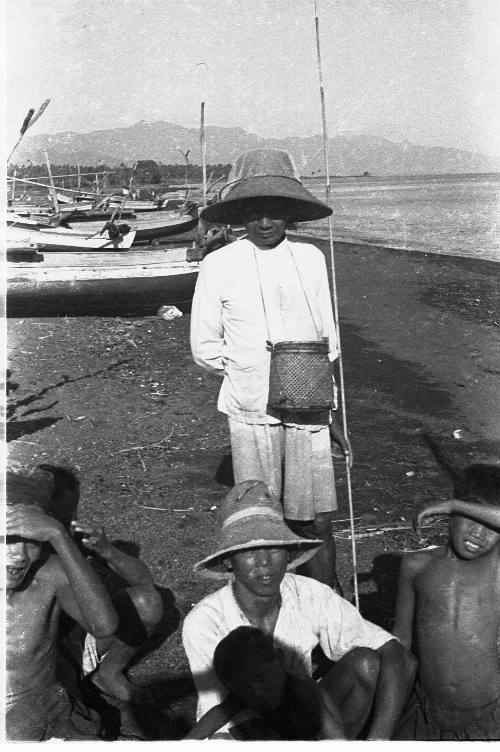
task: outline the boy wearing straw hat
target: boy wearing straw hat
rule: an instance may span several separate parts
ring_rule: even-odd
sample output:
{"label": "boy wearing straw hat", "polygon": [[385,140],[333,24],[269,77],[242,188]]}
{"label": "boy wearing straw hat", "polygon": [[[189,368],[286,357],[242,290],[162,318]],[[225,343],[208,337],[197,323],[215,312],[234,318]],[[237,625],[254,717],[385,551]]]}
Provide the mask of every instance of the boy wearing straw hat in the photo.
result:
{"label": "boy wearing straw hat", "polygon": [[228,416],[235,483],[252,478],[262,479],[277,498],[282,498],[286,521],[300,536],[323,539],[321,551],[302,569],[304,573],[341,591],[337,578],[332,519],[337,507],[330,437],[338,444],[346,456],[350,454],[349,444],[336,420],[335,410],[324,409],[300,414],[273,410],[268,407],[270,364],[269,342],[328,340],[330,362],[337,358],[337,340],[324,255],[314,245],[288,241],[286,230],[291,223],[319,219],[331,215],[331,209],[319,201],[302,185],[290,154],[279,149],[256,149],[236,159],[223,199],[205,208],[201,214],[203,221],[245,225],[247,236],[213,252],[203,260],[194,295],[191,316],[191,347],[194,359],[203,368],[224,378],[217,403],[219,410]]}
{"label": "boy wearing straw hat", "polygon": [[[182,639],[198,694],[198,720],[208,711],[222,702],[228,693],[214,671],[213,658],[218,643],[239,626],[254,626],[271,636],[282,666],[287,673],[301,677],[312,677],[312,649],[319,644],[327,657],[336,662],[321,679],[322,691],[326,692],[341,715],[345,738],[358,738],[369,719],[363,735],[370,739],[390,739],[413,685],[415,661],[404,647],[387,632],[362,618],[355,608],[326,585],[288,571],[312,558],[322,544],[322,540],[300,538],[285,525],[280,504],[260,480],[238,483],[226,497],[223,508],[221,533],[215,552],[195,565],[194,570],[209,577],[230,582],[198,603],[184,620]],[[248,713],[232,719],[234,738],[248,738]]]}

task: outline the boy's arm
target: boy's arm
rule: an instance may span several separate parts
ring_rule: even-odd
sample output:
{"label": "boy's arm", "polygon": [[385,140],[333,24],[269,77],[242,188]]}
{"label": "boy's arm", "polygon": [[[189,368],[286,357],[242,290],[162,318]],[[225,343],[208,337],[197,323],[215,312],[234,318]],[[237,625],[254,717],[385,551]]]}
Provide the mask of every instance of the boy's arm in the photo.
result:
{"label": "boy's arm", "polygon": [[206,739],[214,734],[243,709],[242,703],[231,692],[223,701],[206,712],[184,738],[185,740],[192,739],[200,740]]}
{"label": "boy's arm", "polygon": [[466,502],[456,499],[445,501],[427,505],[417,514],[415,521],[415,526],[417,531],[427,523],[432,517],[455,514],[458,514],[475,519],[484,524],[491,527],[500,529],[500,508],[496,506],[479,504],[471,502]]}
{"label": "boy's arm", "polygon": [[398,722],[404,710],[414,684],[417,664],[415,659],[404,646],[394,639],[388,642],[376,651],[380,657],[380,667],[374,703],[374,708],[372,720],[366,740],[390,740],[395,732]]}
{"label": "boy's arm", "polygon": [[61,523],[46,514],[38,507],[30,505],[17,505],[6,508],[10,535],[18,535],[25,538],[50,543],[56,554],[64,574],[55,585],[55,593],[61,607],[87,631],[96,637],[104,637],[112,635],[118,626],[118,618],[109,596],[103,584],[90,565],[80,553]]}
{"label": "boy's arm", "polygon": [[125,554],[110,542],[101,526],[90,523],[78,521],[72,521],[71,526],[73,532],[82,534],[82,544],[91,552],[98,555],[107,562],[112,570],[126,581],[130,585],[146,585],[155,586],[152,577],[145,563],[139,559]]}
{"label": "boy's arm", "polygon": [[395,611],[395,619],[393,633],[401,642],[406,648],[411,649],[413,632],[414,613],[415,603],[414,578],[418,564],[418,554],[408,554],[402,558],[399,575]]}

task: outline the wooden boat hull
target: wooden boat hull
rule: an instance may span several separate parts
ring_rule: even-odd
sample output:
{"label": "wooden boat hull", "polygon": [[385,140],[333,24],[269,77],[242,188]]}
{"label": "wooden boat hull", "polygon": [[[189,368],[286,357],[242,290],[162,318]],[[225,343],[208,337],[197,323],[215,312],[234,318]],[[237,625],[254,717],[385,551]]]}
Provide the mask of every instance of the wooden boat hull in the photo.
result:
{"label": "wooden boat hull", "polygon": [[7,313],[8,317],[84,315],[154,315],[161,305],[175,305],[185,308],[190,305],[199,268],[199,262],[186,260],[187,247],[175,249],[119,252],[102,254],[98,256],[94,253],[58,253],[43,252],[43,262],[7,262]]}
{"label": "wooden boat hull", "polygon": [[[153,216],[143,216],[131,218],[124,218],[123,220],[131,229],[135,234],[134,244],[142,242],[148,242],[152,240],[166,238],[188,232],[197,226],[198,222],[198,218],[187,214],[171,213],[169,214],[160,212]],[[89,234],[99,232],[103,225],[102,222],[84,221],[73,221],[69,219],[69,226],[79,232],[89,232]]]}
{"label": "wooden boat hull", "polygon": [[11,225],[7,229],[7,247],[17,246],[38,247],[50,250],[73,251],[95,250],[100,251],[120,249],[127,249],[131,247],[135,238],[135,231],[131,231],[124,235],[117,238],[110,238],[107,232],[100,235],[91,231],[80,231],[60,227],[56,228],[47,228],[36,225],[32,227]]}

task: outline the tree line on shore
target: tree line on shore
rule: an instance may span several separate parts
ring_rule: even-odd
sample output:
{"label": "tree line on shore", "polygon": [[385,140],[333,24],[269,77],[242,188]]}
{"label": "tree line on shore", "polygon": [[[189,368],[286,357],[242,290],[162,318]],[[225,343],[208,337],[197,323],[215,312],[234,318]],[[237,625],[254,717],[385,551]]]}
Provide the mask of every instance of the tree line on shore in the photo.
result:
{"label": "tree line on shore", "polygon": [[[104,174],[107,187],[111,188],[128,184],[132,178],[135,184],[169,184],[202,183],[202,166],[193,164],[167,164],[159,163],[153,160],[139,160],[132,166],[128,166],[123,163],[117,166],[111,166],[101,162],[95,165],[59,164],[51,164],[51,171],[55,181],[58,186],[72,189],[77,188],[79,181],[82,188],[95,188],[96,181],[101,186]],[[22,179],[47,182],[49,178],[46,164],[11,164],[8,168],[8,176]],[[211,182],[227,177],[231,168],[231,164],[224,164],[206,165],[207,180]]]}

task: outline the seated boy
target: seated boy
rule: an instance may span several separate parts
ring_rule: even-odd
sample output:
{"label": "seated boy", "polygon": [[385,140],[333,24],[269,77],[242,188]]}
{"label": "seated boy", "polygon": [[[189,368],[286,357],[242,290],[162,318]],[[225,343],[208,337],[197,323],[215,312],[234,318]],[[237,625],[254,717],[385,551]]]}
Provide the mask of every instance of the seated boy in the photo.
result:
{"label": "seated boy", "polygon": [[119,621],[118,627],[112,636],[94,638],[87,634],[85,638],[83,657],[83,673],[90,676],[91,683],[104,694],[128,702],[139,704],[152,702],[152,698],[148,690],[135,685],[125,676],[124,671],[131,660],[160,621],[163,613],[163,604],[147,566],[139,559],[127,554],[108,540],[102,527],[78,520],[71,522],[72,533],[81,536],[82,547],[92,554],[99,562],[103,562],[127,585],[112,595],[112,603],[118,615]]}
{"label": "seated boy", "polygon": [[49,513],[63,524],[72,536],[84,556],[90,556],[90,563],[106,585],[119,619],[118,628],[111,637],[95,639],[91,634],[76,635],[72,629],[62,642],[85,675],[89,675],[93,685],[103,693],[127,702],[142,703],[151,699],[148,692],[133,684],[126,678],[123,672],[130,661],[160,621],[163,614],[163,604],[147,566],[135,556],[129,555],[108,540],[102,527],[94,523],[76,520],[79,494],[79,482],[72,471],[63,467],[45,464],[41,468],[50,472],[54,480],[54,491],[51,498]]}
{"label": "seated boy", "polygon": [[80,553],[62,524],[47,514],[54,489],[53,475],[39,468],[31,470],[11,467],[6,474],[6,637],[6,694],[5,717],[6,736],[10,740],[39,741],[54,737],[66,739],[98,738],[99,724],[83,706],[72,701],[55,677],[59,617],[64,611],[78,622],[86,632],[99,639],[111,636],[118,626],[118,617],[104,586],[90,565]]}
{"label": "seated boy", "polygon": [[[88,613],[87,603],[78,601],[78,610],[70,603],[63,602],[62,610],[78,623],[82,629],[82,640],[80,644],[67,637],[60,642],[60,610],[56,601],[50,624],[51,661],[48,669],[56,685],[55,657],[62,658],[61,645],[72,646],[78,673],[91,674],[91,680],[95,687],[103,693],[126,701],[139,702],[150,700],[149,694],[126,679],[123,672],[130,660],[160,620],[163,612],[162,601],[145,564],[134,557],[126,555],[108,541],[102,529],[89,523],[69,522],[72,512],[76,511],[78,482],[69,470],[48,465],[33,470],[19,469],[7,475],[8,535],[15,535],[17,530],[13,515],[9,513],[9,506],[19,504],[17,518],[25,522],[27,514],[24,502],[29,501],[38,513],[37,523],[50,528],[67,540],[103,592],[114,617],[114,629],[108,633],[96,633],[89,628],[81,613]],[[34,587],[43,575],[50,578],[52,569],[59,567],[59,549],[50,538],[46,539],[52,544],[53,554],[45,550],[38,561],[34,557],[32,569],[27,568],[20,584],[9,582],[9,567],[7,571],[8,602],[16,608],[7,607],[8,639],[8,671],[12,672],[13,692],[10,704],[17,707],[17,711],[11,710],[12,727],[16,726],[23,739],[38,738],[24,734],[36,734],[32,727],[31,698],[16,690],[17,685],[25,682],[23,675],[24,668],[10,651],[18,636],[17,621],[25,618],[28,605],[36,597],[29,586],[32,581]],[[82,548],[104,562],[128,585],[110,598],[95,568],[81,554],[68,532],[68,527],[81,538]],[[81,706],[78,684],[71,686],[66,662],[58,666],[64,686],[57,689],[67,696],[70,685],[71,703]],[[8,537],[7,561],[12,557],[15,569],[18,556]],[[65,738],[79,738],[69,730],[57,729],[56,734]],[[42,738],[48,738],[55,733],[49,725]],[[27,593],[22,599],[17,594],[18,588]]]}
{"label": "seated boy", "polygon": [[418,679],[414,695],[396,733],[395,739],[438,740],[491,740],[500,738],[500,672],[497,643],[500,623],[500,467],[476,463],[459,472],[448,466],[454,478],[454,500],[426,506],[417,517],[417,525],[421,526],[427,519],[437,515],[449,515],[449,539],[446,545],[405,555],[402,562],[397,601],[394,634],[409,648],[414,644],[419,662]]}
{"label": "seated boy", "polygon": [[223,702],[209,710],[198,722],[185,739],[205,739],[214,734],[238,713],[246,709],[254,711],[257,717],[246,723],[246,738],[254,731],[255,739],[304,740],[331,739],[345,739],[340,713],[327,693],[309,677],[299,677],[286,672],[280,664],[271,637],[255,627],[242,626],[235,629],[220,641],[214,653],[214,668],[216,675],[229,692]]}

